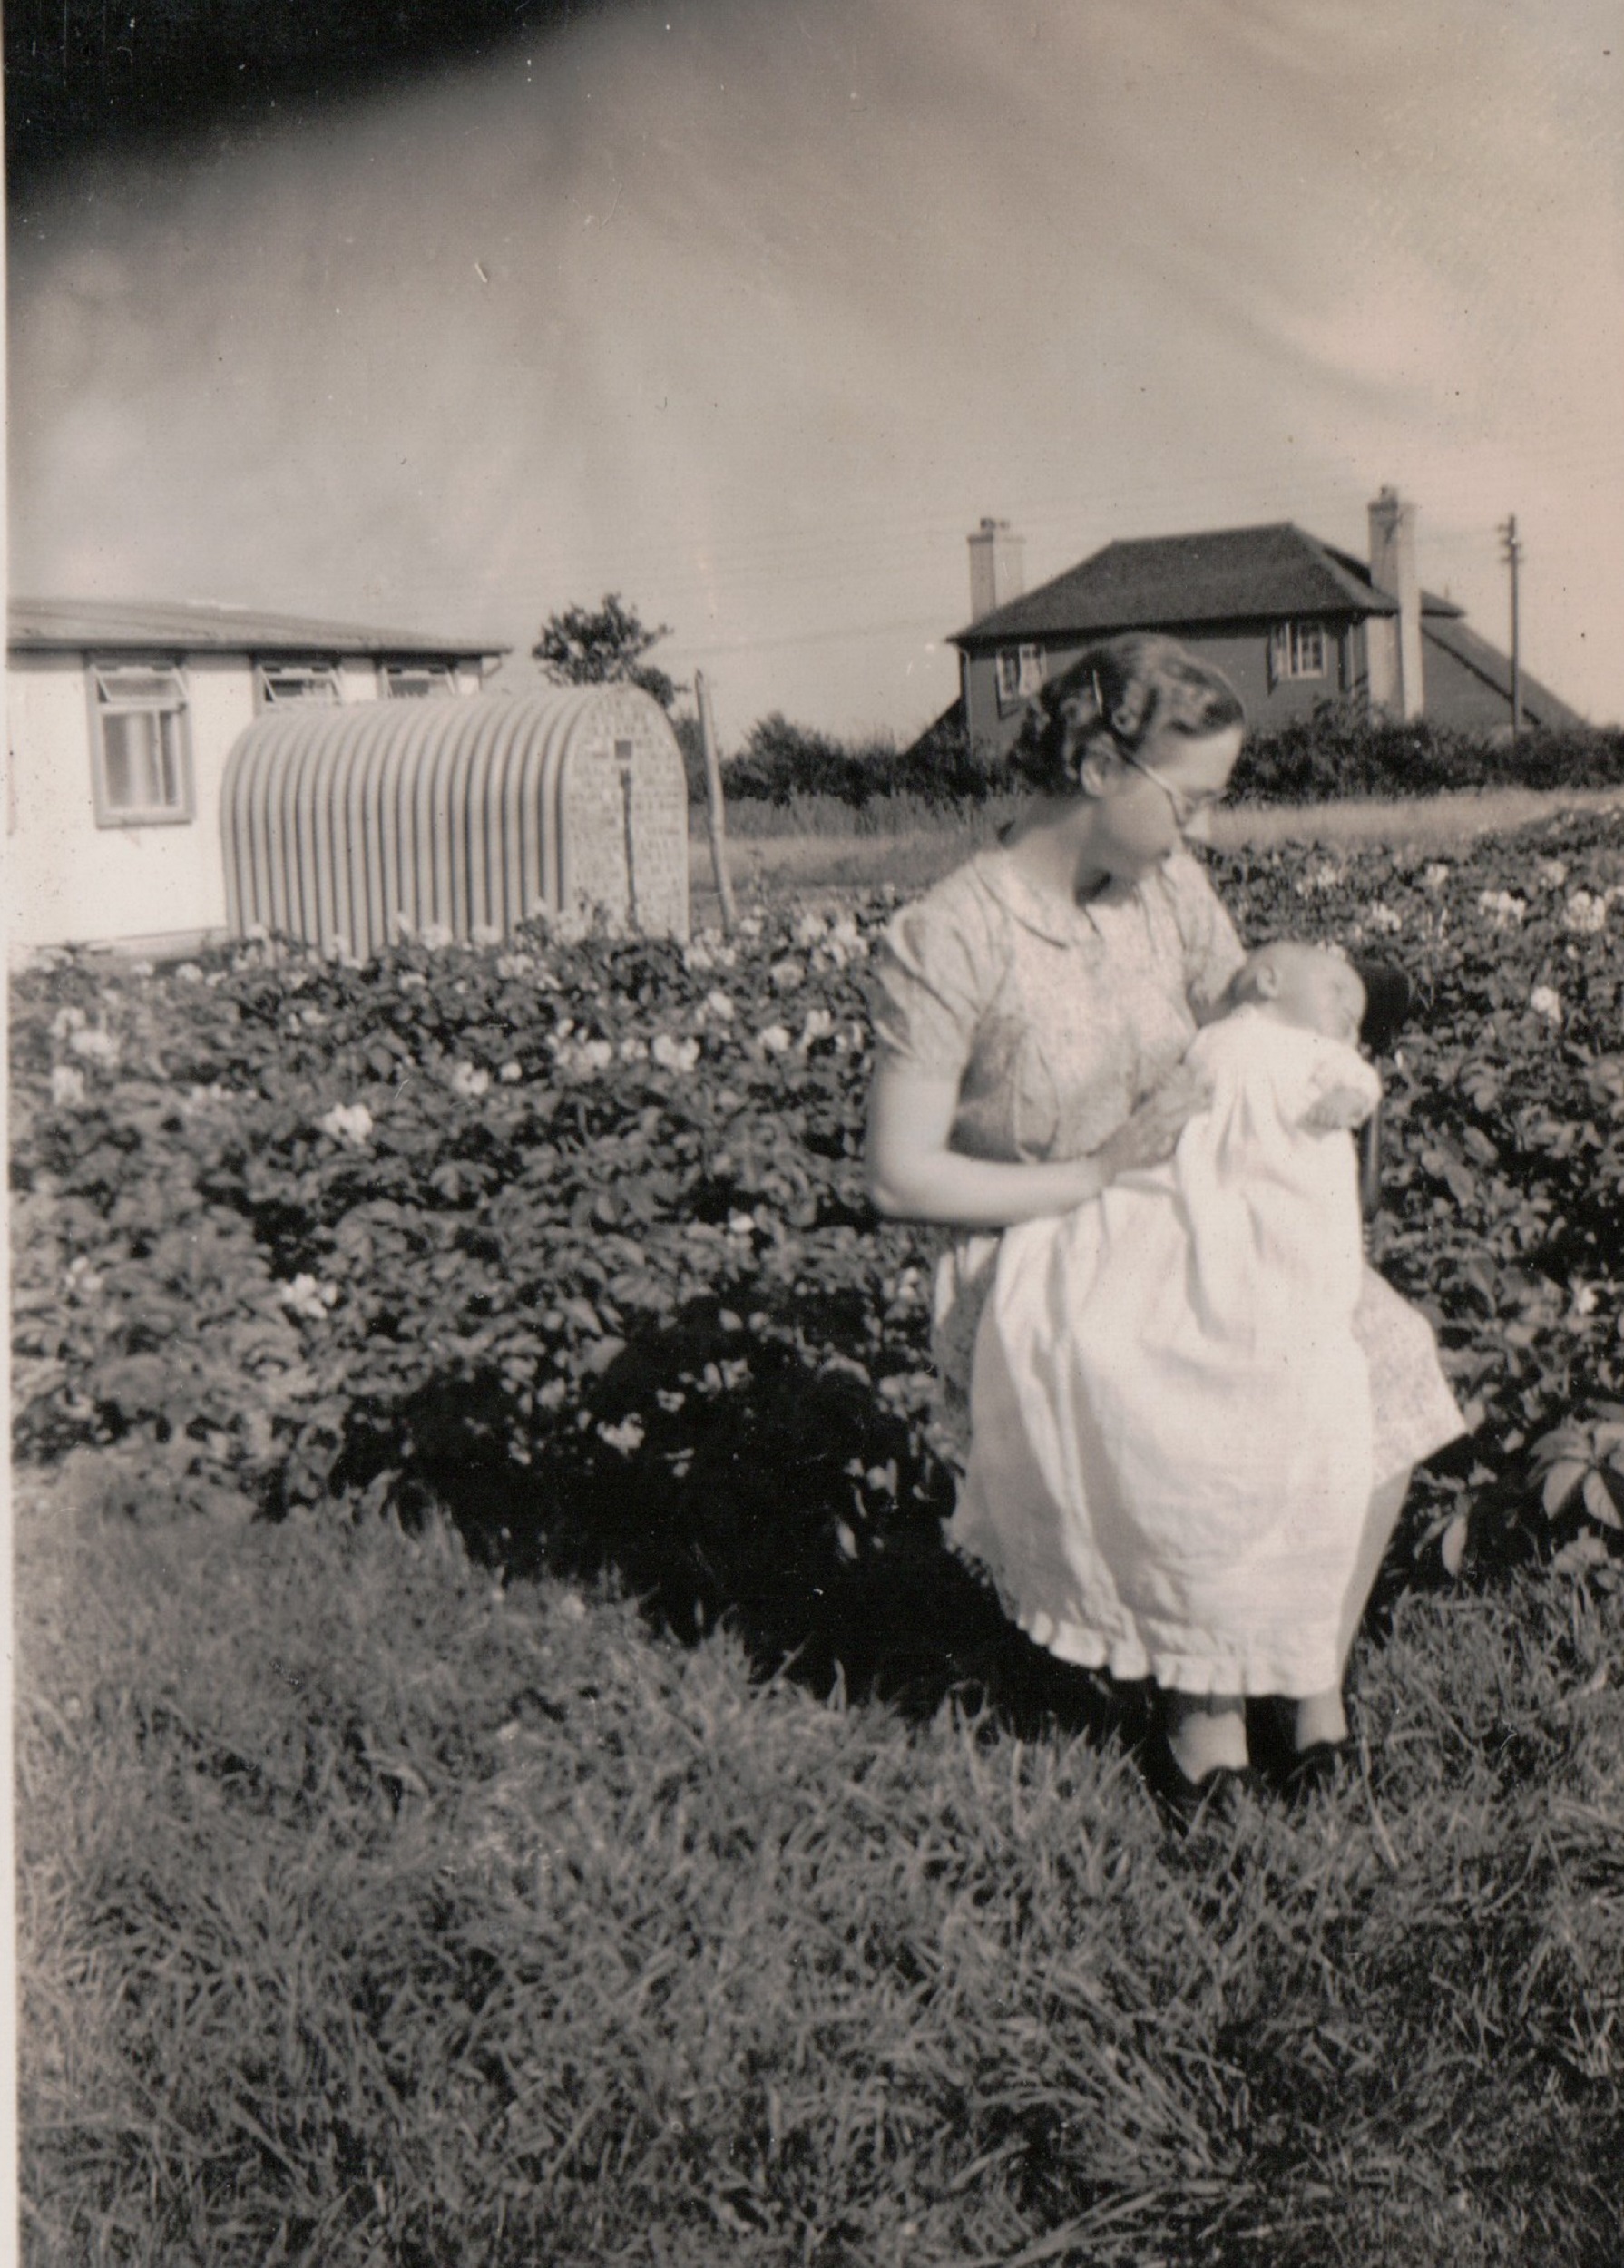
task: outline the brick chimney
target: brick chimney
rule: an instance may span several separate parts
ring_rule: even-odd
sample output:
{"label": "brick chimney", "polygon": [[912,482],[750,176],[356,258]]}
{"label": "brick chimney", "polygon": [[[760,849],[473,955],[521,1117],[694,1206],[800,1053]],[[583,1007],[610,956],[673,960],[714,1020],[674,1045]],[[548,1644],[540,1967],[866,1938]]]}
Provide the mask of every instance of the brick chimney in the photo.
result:
{"label": "brick chimney", "polygon": [[1370,573],[1374,587],[1398,601],[1397,618],[1372,616],[1366,621],[1369,695],[1372,710],[1383,709],[1406,720],[1422,715],[1423,704],[1421,595],[1416,565],[1415,505],[1402,500],[1394,487],[1385,485],[1368,507]]}
{"label": "brick chimney", "polygon": [[977,530],[968,536],[970,561],[971,617],[972,623],[1024,592],[1024,539],[1014,532],[1007,521],[983,516]]}

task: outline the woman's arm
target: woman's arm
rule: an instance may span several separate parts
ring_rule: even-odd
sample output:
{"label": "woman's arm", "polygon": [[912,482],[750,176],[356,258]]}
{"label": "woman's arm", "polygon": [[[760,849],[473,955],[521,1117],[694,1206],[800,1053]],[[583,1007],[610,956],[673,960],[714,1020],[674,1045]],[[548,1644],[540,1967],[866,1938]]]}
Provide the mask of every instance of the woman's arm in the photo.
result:
{"label": "woman's arm", "polygon": [[1098,1196],[1118,1174],[1169,1157],[1186,1121],[1207,1100],[1208,1090],[1196,1076],[1179,1070],[1092,1154],[1078,1159],[1030,1164],[989,1160],[960,1154],[948,1146],[958,1103],[958,1079],[931,1077],[881,1060],[870,1094],[866,1161],[869,1198],[882,1215],[970,1229],[997,1229],[1031,1218],[1064,1212]]}

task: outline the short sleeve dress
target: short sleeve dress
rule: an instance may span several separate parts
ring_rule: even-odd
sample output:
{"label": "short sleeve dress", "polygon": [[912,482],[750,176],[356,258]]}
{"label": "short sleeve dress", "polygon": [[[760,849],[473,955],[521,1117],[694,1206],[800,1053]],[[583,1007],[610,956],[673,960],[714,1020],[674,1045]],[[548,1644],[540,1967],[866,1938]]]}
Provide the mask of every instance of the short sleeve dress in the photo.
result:
{"label": "short sleeve dress", "polygon": [[[1179,852],[1136,885],[1114,885],[1084,904],[1061,905],[1032,888],[1012,853],[998,847],[978,854],[893,919],[876,960],[873,1015],[880,1060],[929,1077],[958,1080],[959,1102],[949,1140],[959,1152],[1010,1163],[1072,1158],[1095,1150],[1172,1071],[1245,955],[1238,936],[1198,863]],[[1370,1370],[1375,1477],[1390,1480],[1463,1430],[1426,1320],[1367,1267],[1354,1327]],[[936,1446],[962,1472],[968,1455],[971,1378],[977,1326],[994,1275],[998,1235],[943,1232],[935,1276],[932,1352],[937,1375]]]}

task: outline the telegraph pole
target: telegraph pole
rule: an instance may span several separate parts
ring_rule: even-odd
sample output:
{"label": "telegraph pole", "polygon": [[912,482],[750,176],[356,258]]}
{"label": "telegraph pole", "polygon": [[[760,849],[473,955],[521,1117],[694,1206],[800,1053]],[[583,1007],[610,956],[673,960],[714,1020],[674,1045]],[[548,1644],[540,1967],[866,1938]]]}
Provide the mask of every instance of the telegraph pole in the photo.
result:
{"label": "telegraph pole", "polygon": [[1498,530],[1502,542],[1502,555],[1510,571],[1511,671],[1511,731],[1513,743],[1521,736],[1522,716],[1520,660],[1519,569],[1522,548],[1518,535],[1515,514],[1511,514]]}

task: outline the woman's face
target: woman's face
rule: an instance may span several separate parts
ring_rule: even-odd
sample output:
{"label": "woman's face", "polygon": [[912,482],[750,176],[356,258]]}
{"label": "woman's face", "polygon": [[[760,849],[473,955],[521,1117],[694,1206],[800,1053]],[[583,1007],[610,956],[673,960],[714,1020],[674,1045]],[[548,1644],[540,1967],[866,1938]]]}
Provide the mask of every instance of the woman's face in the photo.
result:
{"label": "woman's face", "polygon": [[1198,739],[1173,731],[1154,735],[1131,758],[1119,752],[1115,763],[1104,766],[1093,801],[1092,847],[1112,875],[1125,881],[1138,881],[1167,859],[1184,839],[1205,839],[1208,815],[1224,792],[1241,748],[1242,729],[1238,725]]}

